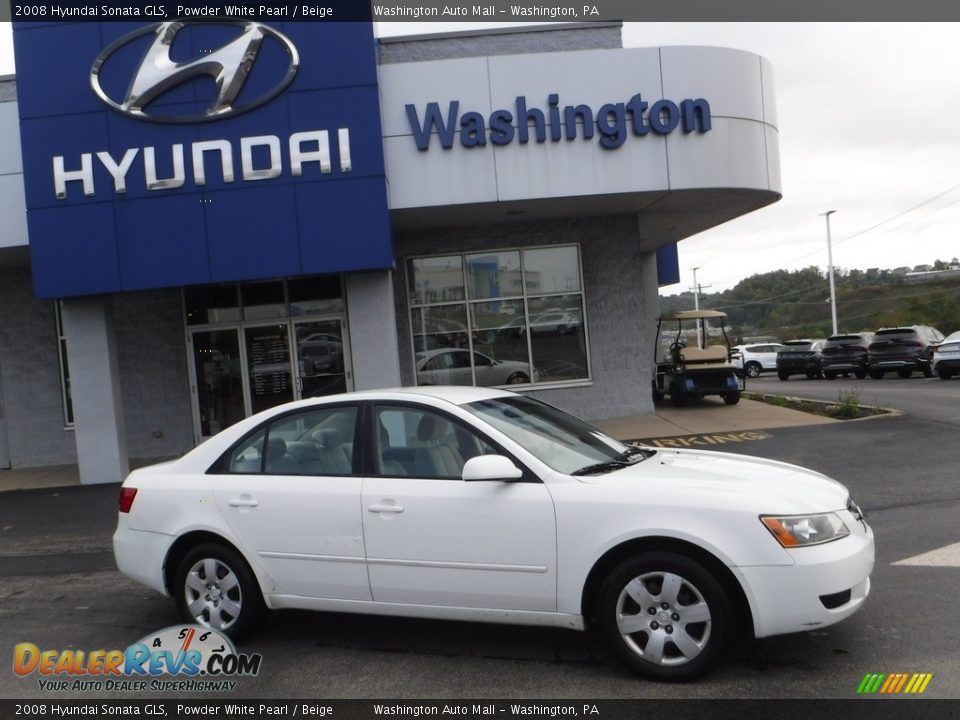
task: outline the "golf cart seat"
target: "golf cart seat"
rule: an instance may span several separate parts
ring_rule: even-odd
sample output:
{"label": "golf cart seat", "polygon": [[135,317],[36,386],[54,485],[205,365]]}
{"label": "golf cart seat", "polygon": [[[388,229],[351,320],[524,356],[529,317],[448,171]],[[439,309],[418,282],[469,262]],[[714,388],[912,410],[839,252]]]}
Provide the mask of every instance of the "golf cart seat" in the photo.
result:
{"label": "golf cart seat", "polygon": [[715,345],[706,348],[690,347],[683,348],[680,352],[680,358],[683,363],[689,365],[715,365],[720,364],[724,365],[728,363],[728,350],[725,346]]}

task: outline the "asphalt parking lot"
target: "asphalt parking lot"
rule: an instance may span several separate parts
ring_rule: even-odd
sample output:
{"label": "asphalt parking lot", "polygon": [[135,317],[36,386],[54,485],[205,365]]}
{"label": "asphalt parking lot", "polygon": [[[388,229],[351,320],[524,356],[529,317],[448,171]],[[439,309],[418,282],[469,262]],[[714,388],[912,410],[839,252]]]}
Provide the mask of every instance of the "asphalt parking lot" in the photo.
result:
{"label": "asphalt parking lot", "polygon": [[[868,515],[878,542],[872,594],[863,610],[844,623],[814,632],[732,644],[719,670],[701,682],[680,686],[641,681],[629,675],[585,634],[559,630],[291,611],[273,613],[261,632],[240,649],[264,655],[259,677],[243,679],[237,692],[247,697],[392,698],[853,698],[865,673],[926,672],[934,675],[923,697],[960,698],[960,630],[956,621],[956,595],[960,585],[960,566],[955,549],[924,559],[925,554],[960,542],[960,484],[955,443],[960,426],[960,380],[910,379],[813,381],[795,380],[784,383],[766,376],[749,382],[749,390],[835,400],[838,391],[861,387],[861,402],[900,408],[906,413],[892,418],[768,430],[764,438],[714,448],[805,464],[843,481]],[[122,648],[152,631],[179,622],[171,601],[120,576],[114,569],[109,544],[116,518],[116,486],[96,486],[7,492],[0,497],[0,651],[9,661],[14,643],[31,642],[48,649]],[[36,678],[21,678],[0,670],[0,698],[40,697]]]}

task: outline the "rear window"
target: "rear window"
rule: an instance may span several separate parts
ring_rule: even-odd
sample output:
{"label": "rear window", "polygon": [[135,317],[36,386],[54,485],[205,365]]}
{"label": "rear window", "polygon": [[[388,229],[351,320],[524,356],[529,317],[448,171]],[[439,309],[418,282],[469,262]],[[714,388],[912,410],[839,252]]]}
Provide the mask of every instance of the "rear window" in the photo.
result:
{"label": "rear window", "polygon": [[893,329],[878,330],[874,337],[892,336],[907,337],[916,337],[918,334],[914,329],[901,329],[895,328]]}
{"label": "rear window", "polygon": [[843,336],[834,336],[828,339],[824,347],[836,347],[845,345],[866,344],[867,340],[861,336],[857,335],[847,335]]}
{"label": "rear window", "polygon": [[813,343],[809,341],[787,341],[781,351],[810,350],[813,344]]}

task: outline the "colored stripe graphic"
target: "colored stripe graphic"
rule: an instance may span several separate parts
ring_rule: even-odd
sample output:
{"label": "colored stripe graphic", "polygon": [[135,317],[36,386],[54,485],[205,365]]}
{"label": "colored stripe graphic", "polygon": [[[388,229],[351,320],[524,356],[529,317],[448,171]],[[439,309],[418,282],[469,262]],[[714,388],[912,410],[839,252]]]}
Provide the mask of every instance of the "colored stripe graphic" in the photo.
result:
{"label": "colored stripe graphic", "polygon": [[933,677],[933,673],[866,673],[857,688],[857,694],[923,694]]}

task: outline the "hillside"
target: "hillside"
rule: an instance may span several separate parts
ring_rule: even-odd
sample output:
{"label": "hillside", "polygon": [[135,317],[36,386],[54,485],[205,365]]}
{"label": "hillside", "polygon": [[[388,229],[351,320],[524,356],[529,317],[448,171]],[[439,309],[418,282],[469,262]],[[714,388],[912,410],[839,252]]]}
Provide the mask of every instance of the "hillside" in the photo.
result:
{"label": "hillside", "polygon": [[[828,279],[816,266],[797,271],[780,270],[748,277],[726,292],[700,295],[700,307],[727,311],[735,337],[770,336],[785,339],[792,337],[826,337],[831,331]],[[960,330],[960,282],[955,279],[923,284],[907,284],[901,275],[888,270],[853,271],[837,271],[835,278],[837,301],[838,327],[841,332],[873,331],[881,326],[923,324],[932,325],[945,334]],[[662,312],[693,308],[693,292],[661,297]]]}

